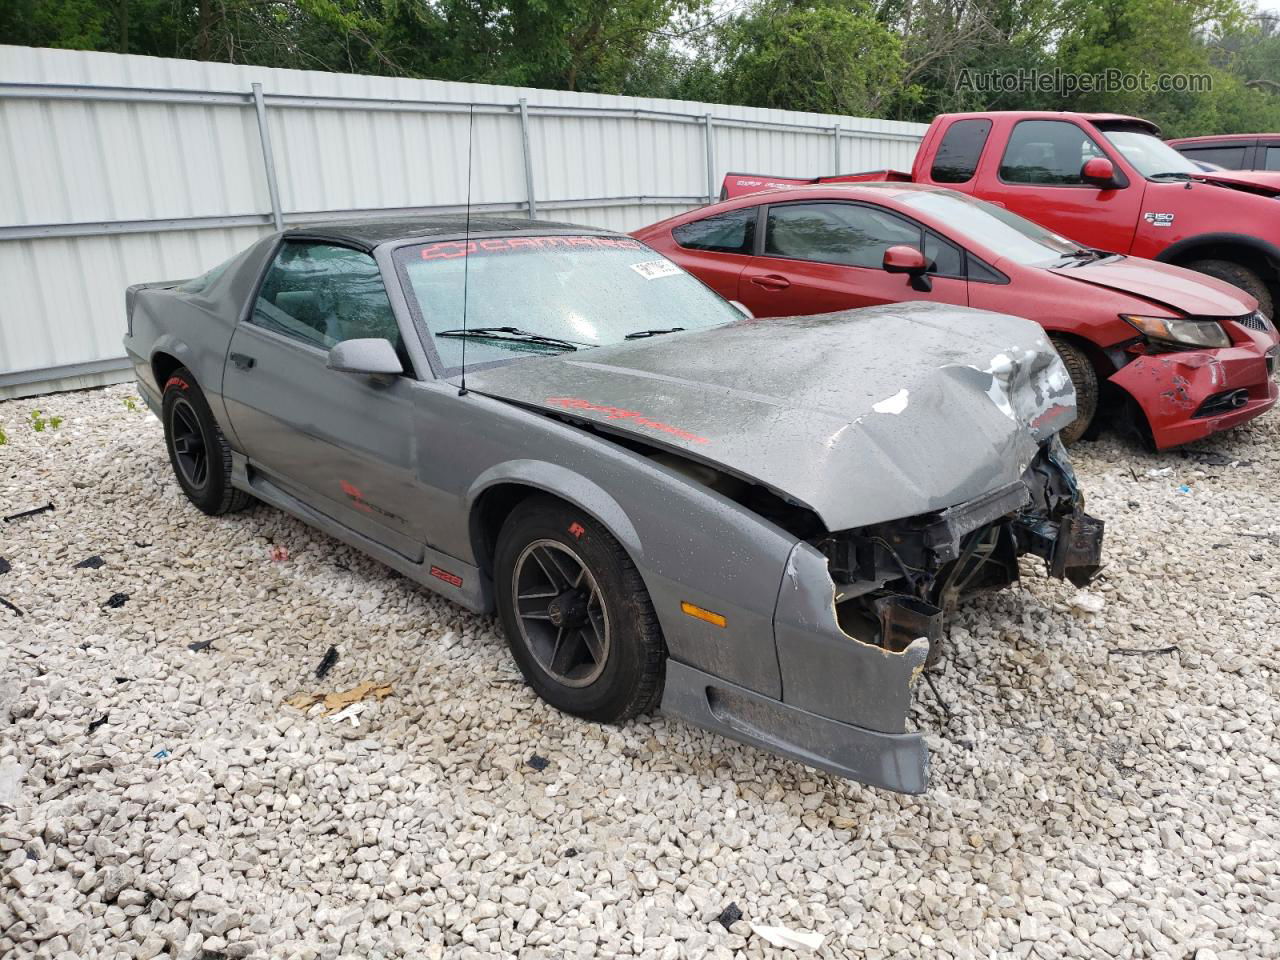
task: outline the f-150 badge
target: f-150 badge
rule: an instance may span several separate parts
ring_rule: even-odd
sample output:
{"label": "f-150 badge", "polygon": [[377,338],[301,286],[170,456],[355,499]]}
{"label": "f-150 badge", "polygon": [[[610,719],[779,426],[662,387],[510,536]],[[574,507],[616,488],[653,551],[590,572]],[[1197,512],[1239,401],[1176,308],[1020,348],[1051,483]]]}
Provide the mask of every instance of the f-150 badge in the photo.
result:
{"label": "f-150 badge", "polygon": [[1149,223],[1156,227],[1170,227],[1173,225],[1175,214],[1171,213],[1148,212],[1144,214],[1144,219]]}

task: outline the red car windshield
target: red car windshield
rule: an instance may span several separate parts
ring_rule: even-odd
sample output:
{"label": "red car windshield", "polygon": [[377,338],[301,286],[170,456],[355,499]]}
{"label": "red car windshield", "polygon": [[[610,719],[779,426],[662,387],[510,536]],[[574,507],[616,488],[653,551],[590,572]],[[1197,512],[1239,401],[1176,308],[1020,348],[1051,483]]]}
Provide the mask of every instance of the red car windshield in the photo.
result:
{"label": "red car windshield", "polygon": [[[409,296],[445,368],[452,371],[460,366],[464,341],[468,366],[524,356],[615,344],[633,336],[649,336],[676,330],[696,330],[743,319],[734,307],[681,268],[639,242],[622,236],[510,236],[506,237],[444,241],[399,249],[396,259]],[[464,274],[466,282],[466,319],[463,331]]]}
{"label": "red car windshield", "polygon": [[1000,257],[1027,266],[1046,266],[1081,254],[1083,248],[1078,244],[1005,209],[958,192],[938,190],[913,192],[899,198],[905,205],[946,225],[946,231],[958,240],[966,239],[983,246]]}

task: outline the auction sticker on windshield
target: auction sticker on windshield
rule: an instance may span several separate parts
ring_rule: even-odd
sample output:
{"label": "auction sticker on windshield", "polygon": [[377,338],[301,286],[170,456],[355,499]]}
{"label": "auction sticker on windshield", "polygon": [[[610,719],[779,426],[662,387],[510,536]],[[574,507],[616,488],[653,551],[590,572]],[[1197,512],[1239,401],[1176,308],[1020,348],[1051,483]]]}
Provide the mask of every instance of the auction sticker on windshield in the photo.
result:
{"label": "auction sticker on windshield", "polygon": [[635,263],[630,265],[632,269],[646,279],[651,280],[663,277],[681,274],[683,270],[673,262],[666,260],[654,260]]}

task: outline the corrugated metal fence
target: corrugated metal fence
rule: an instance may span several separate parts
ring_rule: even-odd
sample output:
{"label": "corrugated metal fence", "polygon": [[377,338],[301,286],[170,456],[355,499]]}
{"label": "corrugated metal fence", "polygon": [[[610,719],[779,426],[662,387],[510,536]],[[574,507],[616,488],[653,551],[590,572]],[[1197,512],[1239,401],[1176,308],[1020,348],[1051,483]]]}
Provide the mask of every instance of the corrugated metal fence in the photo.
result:
{"label": "corrugated metal fence", "polygon": [[132,282],[195,276],[279,225],[372,214],[444,212],[462,209],[466,197],[469,114],[474,103],[472,209],[511,212],[628,230],[709,201],[727,170],[803,175],[909,165],[924,129],[920,124],[684,102],[421,80],[346,75],[0,45],[0,398],[111,382],[122,376],[123,289]]}

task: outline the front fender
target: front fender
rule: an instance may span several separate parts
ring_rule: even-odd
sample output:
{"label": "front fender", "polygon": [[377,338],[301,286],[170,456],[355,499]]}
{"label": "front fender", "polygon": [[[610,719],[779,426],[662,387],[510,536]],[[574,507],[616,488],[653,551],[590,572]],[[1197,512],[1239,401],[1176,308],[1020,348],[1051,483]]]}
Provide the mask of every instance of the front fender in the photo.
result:
{"label": "front fender", "polygon": [[486,491],[500,484],[513,483],[543,491],[573,504],[586,512],[603,525],[624,547],[637,565],[641,564],[644,554],[641,539],[630,519],[617,500],[595,482],[566,467],[545,461],[529,459],[519,459],[496,464],[476,477],[466,494],[465,507],[469,516],[473,516],[477,502]]}

